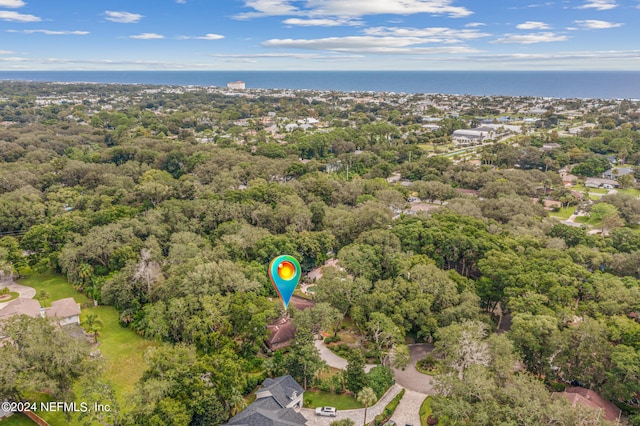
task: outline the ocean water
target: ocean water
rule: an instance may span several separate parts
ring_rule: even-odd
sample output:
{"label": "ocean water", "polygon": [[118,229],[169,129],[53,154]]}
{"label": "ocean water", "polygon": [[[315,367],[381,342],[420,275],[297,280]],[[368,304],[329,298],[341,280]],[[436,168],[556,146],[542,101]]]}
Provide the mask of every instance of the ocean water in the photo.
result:
{"label": "ocean water", "polygon": [[640,99],[640,72],[631,71],[627,72],[607,71],[597,72],[559,71],[349,71],[0,71],[0,80],[18,80],[46,82],[84,82],[169,85],[184,86],[188,85],[225,87],[228,81],[243,80],[247,88],[332,90],[345,92],[356,91],[487,95],[526,96],[569,98],[593,98],[608,99],[613,98]]}

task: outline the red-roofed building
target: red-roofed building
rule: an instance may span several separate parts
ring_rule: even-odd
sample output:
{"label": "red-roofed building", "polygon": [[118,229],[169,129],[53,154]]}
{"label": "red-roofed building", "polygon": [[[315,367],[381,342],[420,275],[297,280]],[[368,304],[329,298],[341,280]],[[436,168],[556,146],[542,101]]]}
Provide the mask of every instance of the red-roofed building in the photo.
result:
{"label": "red-roofed building", "polygon": [[600,396],[600,395],[593,391],[582,387],[569,387],[561,394],[575,407],[578,403],[579,405],[597,410],[601,410],[604,418],[609,421],[615,421],[619,419],[621,415],[621,410],[616,405]]}

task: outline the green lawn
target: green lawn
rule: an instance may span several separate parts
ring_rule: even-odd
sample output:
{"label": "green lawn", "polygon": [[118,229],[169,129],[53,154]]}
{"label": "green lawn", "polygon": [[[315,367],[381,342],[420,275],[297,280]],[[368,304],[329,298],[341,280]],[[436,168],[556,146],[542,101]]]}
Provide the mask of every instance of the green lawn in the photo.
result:
{"label": "green lawn", "polygon": [[99,346],[101,353],[107,364],[105,375],[115,389],[119,402],[123,408],[127,406],[127,395],[133,390],[136,383],[140,378],[146,366],[143,357],[145,351],[156,343],[146,340],[131,330],[120,326],[118,313],[113,307],[99,306],[83,310],[81,320],[85,318],[88,313],[96,314],[103,324],[98,336]]}
{"label": "green lawn", "polygon": [[567,219],[575,212],[576,208],[574,205],[573,207],[563,208],[562,208],[557,212],[552,212],[551,211],[550,216],[565,220]]}
{"label": "green lawn", "polygon": [[54,272],[38,273],[26,268],[21,271],[22,276],[18,281],[19,284],[35,288],[39,294],[43,289],[51,296],[44,301],[46,306],[50,306],[51,302],[57,300],[69,297],[73,297],[77,303],[84,303],[89,299],[83,294],[75,290],[63,275],[57,274]]}
{"label": "green lawn", "polygon": [[[427,419],[430,414],[432,414],[432,411],[430,406],[431,402],[431,396],[428,396],[423,402],[421,406],[419,411],[421,424],[423,426],[427,426]],[[442,419],[439,419],[438,424],[439,425],[443,424],[443,423]]]}
{"label": "green lawn", "polygon": [[590,193],[597,194],[608,194],[609,190],[608,189],[598,188],[587,188],[583,185],[581,184],[579,185],[575,185],[574,187],[570,188],[575,191],[583,192],[587,189]]}
{"label": "green lawn", "polygon": [[618,190],[618,192],[631,195],[636,197],[640,197],[640,190],[636,189],[625,189],[621,190]]}
{"label": "green lawn", "polygon": [[304,391],[304,407],[315,408],[325,406],[331,406],[341,410],[365,408],[364,406],[351,396],[345,395],[338,395],[330,393],[318,391]]}
{"label": "green lawn", "polygon": [[[129,401],[128,397],[146,367],[143,356],[147,348],[154,346],[155,342],[146,340],[131,330],[119,325],[119,315],[115,308],[106,305],[82,309],[81,322],[90,313],[96,314],[102,323],[98,338],[100,344],[99,348],[103,358],[106,362],[105,377],[112,385],[122,408],[126,407]],[[88,301],[87,297],[73,288],[63,275],[52,272],[42,273],[26,270],[18,283],[33,287],[39,292],[44,289],[52,296],[46,300],[48,306],[52,301],[72,296],[76,302],[81,303]],[[77,386],[75,391],[78,396],[81,391]]]}
{"label": "green lawn", "polygon": [[36,424],[27,417],[21,414],[15,414],[11,416],[0,421],[0,426],[32,426]]}
{"label": "green lawn", "polygon": [[588,216],[577,216],[575,220],[576,223],[580,223],[588,225],[597,228],[602,226],[602,221],[600,220],[596,220]]}

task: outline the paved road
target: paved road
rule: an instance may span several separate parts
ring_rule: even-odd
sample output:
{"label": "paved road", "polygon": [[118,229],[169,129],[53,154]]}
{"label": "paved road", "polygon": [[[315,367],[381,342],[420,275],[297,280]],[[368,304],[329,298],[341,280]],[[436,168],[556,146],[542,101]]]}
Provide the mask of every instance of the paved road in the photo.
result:
{"label": "paved road", "polygon": [[[345,370],[347,366],[347,361],[343,358],[337,355],[330,350],[326,346],[322,340],[315,340],[315,345],[319,352],[322,359],[330,366],[338,369]],[[365,372],[368,372],[377,365],[365,364]]]}
{"label": "paved road", "polygon": [[391,419],[396,422],[397,425],[403,426],[407,425],[420,426],[420,421],[419,410],[422,403],[428,395],[410,390],[406,390],[405,393]]}
{"label": "paved road", "polygon": [[[364,409],[348,410],[339,410],[336,417],[327,417],[315,416],[315,409],[301,409],[300,412],[307,420],[307,426],[326,426],[334,421],[344,419],[351,419],[358,426],[364,423]],[[394,385],[387,392],[375,405],[367,409],[367,422],[372,421],[377,415],[381,414],[387,404],[403,389],[399,385]],[[419,421],[416,425],[419,425]]]}

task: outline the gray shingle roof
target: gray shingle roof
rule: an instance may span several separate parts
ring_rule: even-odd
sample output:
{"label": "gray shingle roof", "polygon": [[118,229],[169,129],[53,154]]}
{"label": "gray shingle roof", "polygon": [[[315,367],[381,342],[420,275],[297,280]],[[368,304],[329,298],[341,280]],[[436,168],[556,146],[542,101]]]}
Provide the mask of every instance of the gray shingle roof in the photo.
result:
{"label": "gray shingle roof", "polygon": [[230,420],[226,425],[241,426],[291,426],[306,425],[306,419],[298,412],[292,408],[285,408],[293,399],[293,395],[300,396],[303,392],[301,386],[289,375],[270,379],[266,379],[260,389],[256,392],[257,398],[255,401]]}

